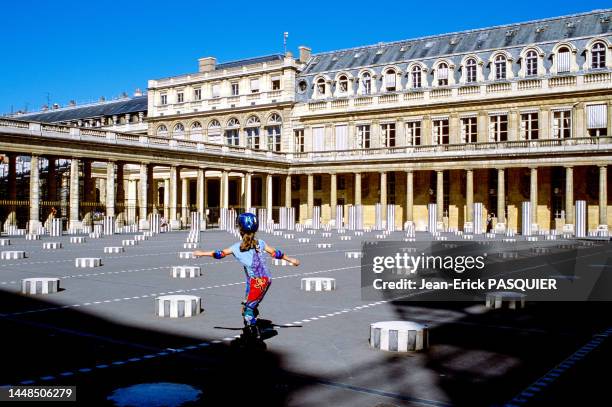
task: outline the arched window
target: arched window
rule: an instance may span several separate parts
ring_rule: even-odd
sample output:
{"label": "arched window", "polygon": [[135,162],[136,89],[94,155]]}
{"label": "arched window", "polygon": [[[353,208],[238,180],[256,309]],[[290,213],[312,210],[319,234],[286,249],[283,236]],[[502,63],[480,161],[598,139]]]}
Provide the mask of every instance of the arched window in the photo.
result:
{"label": "arched window", "polygon": [[362,85],[362,93],[365,94],[371,94],[372,90],[372,83],[371,74],[368,72],[364,72],[361,79]]}
{"label": "arched window", "polygon": [[240,126],[239,120],[236,118],[230,118],[227,123],[227,127],[230,128],[235,128]]}
{"label": "arched window", "polygon": [[209,124],[209,130],[220,129],[221,126],[219,121],[215,119],[213,119]]}
{"label": "arched window", "polygon": [[338,79],[338,91],[341,93],[347,93],[348,91],[348,79],[346,75],[341,75]]}
{"label": "arched window", "polygon": [[528,76],[534,76],[538,75],[538,58],[537,53],[533,50],[531,50],[527,52],[525,59],[525,75]]}
{"label": "arched window", "polygon": [[389,69],[385,72],[384,77],[385,89],[388,91],[395,91],[397,87],[396,86],[396,71],[393,69]]}
{"label": "arched window", "polygon": [[197,122],[193,122],[191,126],[191,131],[194,132],[201,132],[202,130],[202,126],[200,122],[196,121]]}
{"label": "arched window", "polygon": [[560,47],[557,53],[557,73],[570,72],[570,55],[571,55],[569,47]]}
{"label": "arched window", "polygon": [[475,59],[471,58],[466,62],[466,83],[472,83],[477,81],[477,64]]}
{"label": "arched window", "polygon": [[200,122],[196,121],[191,124],[191,131],[190,129],[191,136],[191,140],[198,141],[203,141],[202,132],[202,126]]}
{"label": "arched window", "polygon": [[417,65],[412,68],[411,73],[412,84],[412,88],[421,88],[422,86],[422,70],[420,66]]}
{"label": "arched window", "polygon": [[220,122],[216,119],[212,119],[214,120],[211,120],[208,126],[208,142],[213,143],[220,144],[222,143],[221,132],[221,127]]}
{"label": "arched window", "polygon": [[173,128],[173,136],[178,138],[182,138],[184,133],[184,125],[181,123],[177,123]]}
{"label": "arched window", "polygon": [[282,123],[282,119],[280,115],[274,112],[270,117],[268,121],[268,125],[266,127],[266,131],[268,138],[268,150],[273,151],[279,152],[281,149],[281,141]]}
{"label": "arched window", "polygon": [[245,128],[247,139],[247,146],[252,149],[257,149],[261,148],[260,137],[260,127],[261,123],[259,118],[256,116],[250,116],[247,120],[245,125],[246,129]]}
{"label": "arched window", "polygon": [[325,79],[323,78],[319,78],[316,83],[316,87],[317,93],[319,96],[325,96],[326,94],[326,88]]}
{"label": "arched window", "polygon": [[239,145],[239,130],[240,124],[237,118],[230,118],[227,123],[227,128],[225,131],[225,140],[227,145],[235,146]]}
{"label": "arched window", "polygon": [[273,113],[270,117],[268,121],[268,124],[280,124],[282,123],[282,119],[280,115],[276,113]]}
{"label": "arched window", "polygon": [[606,64],[606,52],[605,45],[600,42],[594,44],[591,50],[591,68],[596,69],[605,68]]}
{"label": "arched window", "polygon": [[157,128],[157,132],[156,133],[161,136],[165,136],[166,135],[168,131],[166,126],[162,124]]}
{"label": "arched window", "polygon": [[495,79],[497,80],[501,80],[506,79],[506,73],[507,61],[505,56],[503,55],[498,55],[495,59],[494,63],[495,73]]}
{"label": "arched window", "polygon": [[448,65],[445,63],[440,63],[437,69],[437,82],[438,86],[446,86],[449,84],[448,77]]}

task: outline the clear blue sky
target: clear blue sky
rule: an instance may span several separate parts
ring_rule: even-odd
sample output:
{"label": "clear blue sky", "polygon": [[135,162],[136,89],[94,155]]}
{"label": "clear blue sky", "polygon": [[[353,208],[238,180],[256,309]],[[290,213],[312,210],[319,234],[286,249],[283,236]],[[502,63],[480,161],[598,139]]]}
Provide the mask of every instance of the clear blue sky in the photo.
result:
{"label": "clear blue sky", "polygon": [[[513,0],[510,7],[502,7],[496,0],[467,2],[463,1],[382,1],[335,3],[329,1],[271,2],[249,1],[138,1],[134,0],[114,1],[40,1],[22,0],[3,3],[1,9],[0,38],[0,114],[20,109],[37,110],[47,101],[47,91],[51,102],[65,105],[71,98],[81,103],[104,96],[108,99],[119,95],[124,91],[131,93],[138,87],[145,89],[149,79],[197,71],[197,57],[214,56],[221,62],[282,51],[282,32],[289,31],[289,49],[296,53],[299,45],[308,45],[316,52],[468,29],[518,22],[610,7],[610,1],[583,0],[579,2],[553,2]],[[394,8],[390,13],[386,11],[388,4]]]}

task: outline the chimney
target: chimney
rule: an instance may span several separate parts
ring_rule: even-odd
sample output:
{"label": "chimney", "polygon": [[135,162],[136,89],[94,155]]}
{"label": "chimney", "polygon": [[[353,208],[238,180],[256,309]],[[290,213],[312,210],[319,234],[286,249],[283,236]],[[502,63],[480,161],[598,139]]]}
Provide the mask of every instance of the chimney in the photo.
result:
{"label": "chimney", "polygon": [[136,90],[134,92],[133,96],[136,97],[142,96],[143,94],[140,88],[136,88]]}
{"label": "chimney", "polygon": [[310,59],[311,55],[311,48],[304,46],[299,46],[299,61],[304,63],[308,61]]}
{"label": "chimney", "polygon": [[76,104],[75,100],[70,100],[68,104],[71,108],[72,107],[76,106]]}
{"label": "chimney", "polygon": [[209,72],[215,70],[216,61],[216,57],[205,57],[198,59],[199,65],[199,72]]}
{"label": "chimney", "polygon": [[48,105],[42,105],[41,108],[42,111],[47,111],[48,109]]}
{"label": "chimney", "polygon": [[105,97],[103,96],[102,95],[99,99],[99,102],[104,102],[105,101]]}
{"label": "chimney", "polygon": [[54,103],[52,107],[53,107],[54,111],[55,110],[60,108],[60,105],[58,103]]}

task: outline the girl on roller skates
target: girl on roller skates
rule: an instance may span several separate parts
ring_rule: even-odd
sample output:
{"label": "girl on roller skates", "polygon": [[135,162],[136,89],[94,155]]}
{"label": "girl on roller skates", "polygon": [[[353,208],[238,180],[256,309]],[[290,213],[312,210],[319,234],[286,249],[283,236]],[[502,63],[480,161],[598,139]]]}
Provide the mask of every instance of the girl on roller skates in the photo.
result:
{"label": "girl on roller skates", "polygon": [[244,326],[241,339],[244,344],[251,342],[261,342],[261,334],[257,323],[258,307],[270,286],[271,282],[271,276],[266,264],[264,253],[279,259],[285,260],[296,267],[300,264],[299,260],[288,256],[281,251],[269,246],[262,239],[257,239],[255,235],[258,229],[258,219],[253,213],[244,213],[239,215],[237,221],[242,240],[225,249],[213,251],[203,251],[197,250],[192,253],[197,257],[206,256],[221,259],[231,254],[242,264],[246,275],[246,293],[242,311]]}

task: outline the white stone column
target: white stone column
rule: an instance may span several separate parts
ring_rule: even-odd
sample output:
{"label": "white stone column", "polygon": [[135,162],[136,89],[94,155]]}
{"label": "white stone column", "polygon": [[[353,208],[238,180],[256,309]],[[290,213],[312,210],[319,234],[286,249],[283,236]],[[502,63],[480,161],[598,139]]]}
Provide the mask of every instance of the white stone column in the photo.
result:
{"label": "white stone column", "polygon": [[105,203],[106,207],[105,216],[115,216],[115,163],[112,161],[108,161],[106,170],[106,201]]}
{"label": "white stone column", "polygon": [[197,196],[196,201],[197,199],[197,208],[202,220],[205,219],[205,203],[204,199],[205,195],[204,193],[205,187],[205,171],[202,167],[197,170],[197,190],[196,192]]}
{"label": "white stone column", "polygon": [[335,220],[336,216],[337,198],[337,175],[334,171],[330,175],[330,211],[331,209],[330,219]]}
{"label": "white stone column", "polygon": [[266,202],[267,216],[267,220],[269,221],[273,219],[272,215],[273,205],[273,179],[272,174],[266,174]]}
{"label": "white stone column", "polygon": [[383,223],[386,223],[387,215],[387,172],[380,172],[380,194],[381,214]]}
{"label": "white stone column", "polygon": [[13,154],[9,154],[8,179],[8,197],[11,202],[8,216],[5,222],[9,225],[17,225],[16,210],[16,202],[17,197],[16,180],[16,163],[17,155]]}
{"label": "white stone column", "polygon": [[252,204],[252,171],[251,173],[250,171],[245,173],[245,200],[244,204],[245,206],[245,210],[251,208]]}
{"label": "white stone column", "polygon": [[145,163],[140,163],[139,195],[139,217],[140,221],[147,221],[147,209],[148,187],[148,181],[147,177],[148,173],[148,165]]}
{"label": "white stone column", "polygon": [[606,164],[599,166],[599,222],[600,228],[604,228],[607,229],[607,168]]}
{"label": "white stone column", "polygon": [[307,219],[312,219],[313,214],[314,198],[314,177],[312,173],[307,174]]}
{"label": "white stone column", "polygon": [[181,220],[184,225],[186,225],[188,221],[189,203],[190,205],[189,198],[189,187],[190,185],[189,178],[185,177],[181,179]]}
{"label": "white stone column", "polygon": [[180,176],[180,172],[175,165],[170,167],[170,177],[169,182],[170,186],[169,207],[169,221],[177,221],[178,192],[178,177]]}
{"label": "white stone column", "polygon": [[466,223],[474,223],[474,215],[473,206],[474,200],[473,177],[473,169],[467,169],[466,172]]}
{"label": "white stone column", "polygon": [[75,158],[71,159],[70,176],[70,192],[69,196],[70,204],[69,228],[73,228],[78,226],[79,220],[79,160]]}
{"label": "white stone column", "polygon": [[31,156],[29,197],[30,204],[29,225],[29,233],[35,234],[40,224],[40,193],[39,170],[39,157],[35,155]]}
{"label": "white stone column", "polygon": [[444,172],[441,170],[437,170],[436,173],[437,176],[436,181],[436,191],[437,221],[439,225],[443,221],[444,210],[443,204],[444,206],[444,195],[443,178]]}
{"label": "white stone column", "polygon": [[505,230],[506,219],[505,216],[505,205],[506,207],[505,198],[505,171],[503,168],[499,168],[497,172],[498,177],[497,184],[497,222],[499,230]]}
{"label": "white stone column", "polygon": [[292,193],[291,186],[292,182],[291,175],[289,174],[285,176],[285,207],[289,208],[290,206],[291,208]]}
{"label": "white stone column", "polygon": [[565,197],[565,225],[574,225],[575,221],[574,201],[573,178],[573,167],[569,166],[566,169]]}
{"label": "white stone column", "polygon": [[221,196],[220,197],[220,204],[221,208],[228,208],[229,196],[229,174],[228,170],[223,170],[221,176],[220,192]]}
{"label": "white stone column", "polygon": [[530,169],[530,192],[531,212],[532,224],[537,224],[537,216],[538,194],[538,171],[535,167]]}
{"label": "white stone column", "polygon": [[406,172],[406,221],[413,223],[414,221],[413,209],[414,205],[414,173],[411,169]]}
{"label": "white stone column", "polygon": [[355,192],[354,190],[355,198],[355,205],[361,205],[361,184],[362,178],[361,173],[355,173],[355,181],[354,186]]}
{"label": "white stone column", "polygon": [[170,215],[170,180],[171,179],[167,178],[163,180],[164,186],[164,198],[163,213],[166,220],[168,220]]}

